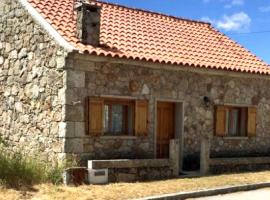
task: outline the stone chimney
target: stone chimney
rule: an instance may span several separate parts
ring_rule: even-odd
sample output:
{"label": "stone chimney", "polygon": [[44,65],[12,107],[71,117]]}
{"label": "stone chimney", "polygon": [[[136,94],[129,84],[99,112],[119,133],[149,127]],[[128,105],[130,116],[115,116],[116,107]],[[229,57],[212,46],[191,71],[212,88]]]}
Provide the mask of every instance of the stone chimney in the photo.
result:
{"label": "stone chimney", "polygon": [[85,44],[88,44],[94,46],[99,46],[100,42],[99,43],[100,35],[100,25],[101,11],[101,7],[81,2],[82,3],[77,4],[76,8],[77,10],[77,35],[81,42]]}

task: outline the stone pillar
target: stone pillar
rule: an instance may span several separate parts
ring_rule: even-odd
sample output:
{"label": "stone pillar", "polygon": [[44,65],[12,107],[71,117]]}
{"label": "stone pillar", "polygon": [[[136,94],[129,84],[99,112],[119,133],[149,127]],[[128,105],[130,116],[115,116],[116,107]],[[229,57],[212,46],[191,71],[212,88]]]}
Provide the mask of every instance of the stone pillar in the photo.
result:
{"label": "stone pillar", "polygon": [[169,160],[170,158],[170,164],[173,171],[173,176],[177,177],[178,175],[179,177],[179,169],[180,171],[179,167],[180,159],[179,161],[180,157],[180,143],[179,139],[173,139],[175,140],[170,140],[170,149],[169,151],[170,155]]}
{"label": "stone pillar", "polygon": [[203,175],[205,175],[209,173],[209,168],[210,152],[210,142],[208,138],[202,138],[201,143],[200,161],[200,173]]}

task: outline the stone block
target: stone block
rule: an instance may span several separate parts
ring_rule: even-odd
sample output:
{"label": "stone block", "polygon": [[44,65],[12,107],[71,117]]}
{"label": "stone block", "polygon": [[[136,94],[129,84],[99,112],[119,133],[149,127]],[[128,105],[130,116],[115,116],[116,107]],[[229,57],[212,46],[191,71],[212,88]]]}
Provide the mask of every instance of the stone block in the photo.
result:
{"label": "stone block", "polygon": [[75,136],[78,137],[84,137],[86,134],[85,126],[85,122],[75,122]]}
{"label": "stone block", "polygon": [[67,153],[83,153],[83,139],[75,138],[66,138],[64,142],[65,142],[64,147],[64,152]]}
{"label": "stone block", "polygon": [[137,178],[136,174],[126,173],[119,173],[118,175],[117,173],[117,178],[116,178],[118,182],[133,182],[137,180]]}
{"label": "stone block", "polygon": [[75,135],[75,122],[60,122],[59,125],[59,137],[64,138],[74,137]]}
{"label": "stone block", "polygon": [[170,159],[171,167],[173,171],[173,175],[176,176],[180,175],[179,174],[180,168],[179,170],[180,159],[179,161],[180,155],[180,141],[176,139],[175,140],[171,140],[170,143],[170,149],[169,153],[170,155]]}
{"label": "stone block", "polygon": [[200,168],[201,174],[202,174],[206,175],[205,174],[209,173],[209,169],[210,155],[210,143],[209,139],[205,138],[202,138],[201,143],[200,161]]}
{"label": "stone block", "polygon": [[65,95],[66,95],[65,99],[65,103],[69,105],[73,105],[77,104],[76,105],[80,104],[83,105],[86,97],[87,97],[87,89],[85,88],[79,88],[81,89],[73,88],[67,88],[65,91]]}
{"label": "stone block", "polygon": [[82,122],[84,121],[84,106],[82,105],[65,105],[65,121]]}
{"label": "stone block", "polygon": [[94,62],[86,61],[79,60],[75,60],[74,63],[74,68],[78,70],[87,71],[94,71],[95,69],[95,64]]}
{"label": "stone block", "polygon": [[67,85],[68,87],[83,88],[85,87],[85,72],[81,71],[77,71],[69,70],[67,73]]}
{"label": "stone block", "polygon": [[87,153],[91,152],[95,149],[94,148],[92,144],[84,144],[84,145],[83,149],[84,147],[84,152]]}

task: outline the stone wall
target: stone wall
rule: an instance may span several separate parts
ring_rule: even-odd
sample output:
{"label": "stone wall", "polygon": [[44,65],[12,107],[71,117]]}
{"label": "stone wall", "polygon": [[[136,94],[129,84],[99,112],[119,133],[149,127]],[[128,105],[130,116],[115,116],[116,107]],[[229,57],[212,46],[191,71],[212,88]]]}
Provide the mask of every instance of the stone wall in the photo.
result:
{"label": "stone wall", "polygon": [[62,111],[63,109],[62,100],[64,84],[64,69],[66,52],[55,42],[48,35],[32,18],[24,9],[17,0],[1,0],[0,5],[0,103],[0,133],[4,139],[8,141],[9,147],[12,151],[21,151],[28,155],[34,155],[44,160],[51,160],[55,161],[63,150],[63,141],[59,139],[58,135],[59,131],[59,124],[63,119]]}
{"label": "stone wall", "polygon": [[108,175],[108,179],[110,183],[119,182],[130,182],[155,180],[159,180],[171,178],[174,178],[173,173],[170,167],[142,167],[140,168],[136,168],[116,169],[109,169]]}
{"label": "stone wall", "polygon": [[211,158],[209,164],[209,169],[211,173],[224,173],[241,171],[268,170],[270,166],[270,158],[269,156],[267,157],[245,157],[225,158]]}
{"label": "stone wall", "polygon": [[[207,73],[203,73],[188,72],[172,70],[165,70],[165,68],[154,68],[135,66],[124,64],[114,64],[98,62],[93,62],[85,60],[77,60],[70,57],[67,75],[68,84],[66,100],[67,108],[67,125],[72,127],[72,131],[68,133],[68,152],[73,152],[76,148],[76,153],[85,156],[89,159],[112,158],[127,158],[154,157],[155,125],[155,103],[157,99],[169,99],[184,102],[184,108],[185,112],[184,121],[184,154],[187,156],[199,156],[201,138],[210,138],[211,142],[211,156],[217,156],[239,154],[246,156],[253,154],[265,154],[270,153],[270,93],[269,89],[270,81],[265,78],[259,78],[256,76],[244,74],[238,77],[226,75],[211,75]],[[86,111],[84,106],[86,97],[91,96],[104,96],[102,95],[131,97],[140,98],[145,98],[149,100],[150,108],[150,126],[148,136],[144,138],[136,137],[102,137],[94,138],[85,135],[84,127],[85,120],[84,114]],[[257,132],[257,137],[236,139],[220,138],[213,136],[214,128],[214,104],[256,105],[258,107]],[[139,84],[139,89],[135,92],[130,92],[129,85],[132,80]],[[203,101],[204,96],[209,97],[212,103],[209,107],[206,107]],[[73,129],[77,126],[81,127]]]}

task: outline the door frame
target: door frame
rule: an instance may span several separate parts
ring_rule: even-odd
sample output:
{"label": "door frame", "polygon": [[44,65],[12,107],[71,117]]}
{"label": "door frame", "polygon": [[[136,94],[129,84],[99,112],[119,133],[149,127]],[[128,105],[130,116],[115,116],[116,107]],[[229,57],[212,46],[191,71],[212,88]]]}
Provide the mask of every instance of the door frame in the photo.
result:
{"label": "door frame", "polygon": [[[177,118],[180,118],[180,129],[175,131],[175,139],[179,139],[180,147],[179,146],[180,150],[180,170],[182,170],[183,153],[184,135],[184,101],[182,100],[171,99],[161,98],[157,98],[155,99],[154,120],[154,157],[157,158],[157,106],[158,102],[170,102],[180,106],[180,114],[179,111],[175,113],[175,120],[177,120]],[[177,126],[177,123],[174,124]],[[180,133],[177,133],[178,132]]]}

